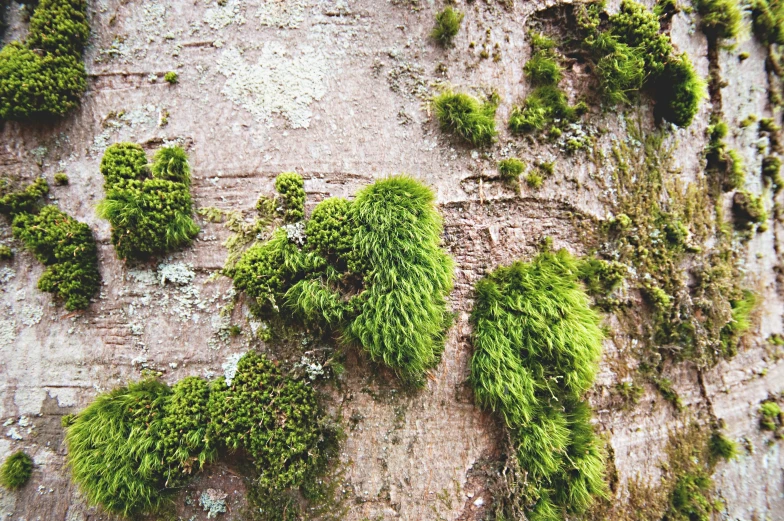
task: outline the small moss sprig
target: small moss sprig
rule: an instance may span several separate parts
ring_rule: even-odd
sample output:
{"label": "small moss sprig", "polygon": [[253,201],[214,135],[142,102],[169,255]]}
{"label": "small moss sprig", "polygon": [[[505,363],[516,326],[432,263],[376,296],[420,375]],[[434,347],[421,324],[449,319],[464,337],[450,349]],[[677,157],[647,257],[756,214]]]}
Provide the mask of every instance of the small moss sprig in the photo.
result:
{"label": "small moss sprig", "polygon": [[177,73],[173,71],[168,71],[164,76],[164,80],[171,85],[175,85],[175,84],[179,83],[179,77]]}
{"label": "small moss sprig", "polygon": [[497,134],[494,119],[497,106],[491,102],[481,102],[476,98],[465,93],[456,93],[447,90],[433,99],[433,107],[437,118],[443,131],[453,133],[472,145],[479,147],[486,146],[492,143]]}
{"label": "small moss sprig", "polygon": [[435,21],[435,25],[431,33],[431,37],[444,47],[451,46],[454,38],[459,31],[464,15],[462,12],[454,9],[450,6],[448,6],[436,14]]}
{"label": "small moss sprig", "polygon": [[0,467],[0,485],[11,490],[19,489],[27,483],[31,477],[33,465],[33,460],[29,455],[22,451],[17,451],[7,458]]}
{"label": "small moss sprig", "polygon": [[104,177],[105,199],[98,204],[97,212],[100,217],[109,221],[112,226],[112,242],[120,259],[144,259],[186,246],[191,242],[200,229],[192,220],[192,201],[190,191],[190,168],[186,154],[179,146],[163,147],[156,152],[152,164],[148,164],[146,154],[140,146],[132,143],[119,143],[108,147],[102,159],[100,170]]}

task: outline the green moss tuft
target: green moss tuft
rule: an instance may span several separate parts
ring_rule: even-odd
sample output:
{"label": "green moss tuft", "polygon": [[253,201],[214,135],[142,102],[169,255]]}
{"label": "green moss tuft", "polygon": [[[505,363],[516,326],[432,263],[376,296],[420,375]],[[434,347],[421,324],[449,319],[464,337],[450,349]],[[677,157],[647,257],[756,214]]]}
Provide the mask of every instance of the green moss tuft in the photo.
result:
{"label": "green moss tuft", "polygon": [[492,143],[497,134],[494,121],[496,105],[488,102],[483,103],[468,94],[447,91],[437,96],[433,101],[433,106],[441,127],[443,131],[453,133],[477,147],[486,146]]}
{"label": "green moss tuft", "polygon": [[701,19],[701,25],[704,32],[709,36],[721,39],[733,39],[739,34],[743,16],[742,9],[737,0],[693,0]]}
{"label": "green moss tuft", "polygon": [[49,193],[49,186],[45,179],[39,178],[22,190],[13,190],[11,182],[7,179],[0,179],[0,213],[12,216],[21,213],[34,213],[37,209],[41,199]]}
{"label": "green moss tuft", "polygon": [[774,194],[778,194],[784,186],[784,181],[781,176],[780,172],[781,168],[781,160],[775,156],[769,155],[762,159],[762,175],[765,180],[772,185]]}
{"label": "green moss tuft", "polygon": [[498,171],[503,181],[516,187],[517,185],[519,177],[525,169],[525,163],[516,158],[508,158],[498,162]]}
{"label": "green moss tuft", "polygon": [[471,366],[471,381],[479,403],[501,415],[511,430],[519,463],[531,482],[529,519],[563,519],[565,515],[582,513],[590,506],[594,498],[605,494],[603,455],[590,423],[591,410],[581,399],[593,383],[601,350],[603,336],[597,314],[590,309],[587,296],[578,283],[579,262],[565,251],[540,253],[531,263],[518,262],[498,269],[477,283],[475,305],[472,313],[474,353]]}
{"label": "green moss tuft", "polygon": [[760,428],[764,430],[775,431],[784,424],[784,414],[776,401],[769,400],[762,403],[759,408],[760,420]]}
{"label": "green moss tuft", "polygon": [[8,260],[12,259],[14,254],[13,253],[12,249],[8,246],[4,245],[0,245],[0,260]]}
{"label": "green moss tuft", "polygon": [[539,51],[534,53],[531,59],[526,62],[524,66],[524,72],[531,83],[536,86],[543,85],[557,85],[560,81],[562,77],[562,68],[551,51]]}
{"label": "green moss tuft", "polygon": [[0,485],[11,490],[19,489],[27,483],[32,474],[33,462],[31,457],[22,451],[17,451],[7,458],[0,467]]}
{"label": "green moss tuft", "polygon": [[82,0],[40,0],[30,20],[29,34],[24,42],[11,42],[0,51],[0,119],[25,120],[62,116],[78,105],[79,99],[86,88],[86,73],[81,56],[89,34],[86,12],[86,2]]}
{"label": "green moss tuft", "polygon": [[172,85],[179,83],[179,78],[177,73],[173,71],[168,71],[164,76],[164,80],[168,83]]}
{"label": "green moss tuft", "polygon": [[292,172],[287,172],[277,175],[275,182],[275,187],[281,198],[282,202],[284,220],[287,222],[296,222],[303,219],[304,215],[304,205],[305,199],[304,182],[302,178],[299,174]]}
{"label": "green moss tuft", "polygon": [[545,85],[536,88],[527,96],[522,105],[513,107],[509,121],[509,127],[512,132],[517,134],[543,130],[552,126],[557,121],[562,124],[573,122],[583,113],[584,109],[582,105],[570,106],[565,93],[556,86]]}
{"label": "green moss tuft", "polygon": [[178,249],[191,243],[200,228],[191,219],[192,205],[190,190],[190,169],[185,152],[177,146],[167,147],[157,150],[152,166],[148,165],[146,156],[141,146],[131,143],[119,143],[108,147],[102,159],[100,170],[104,177],[105,199],[98,204],[97,212],[100,217],[109,221],[112,227],[112,242],[120,259],[144,259]]}
{"label": "green moss tuft", "polygon": [[431,37],[443,46],[448,46],[452,45],[453,40],[459,31],[464,15],[462,12],[454,9],[450,6],[448,6],[436,14],[436,20],[435,25],[431,33]]}
{"label": "green moss tuft", "polygon": [[752,26],[753,32],[763,44],[773,44],[784,45],[784,3],[780,0],[752,0],[751,4]]}
{"label": "green moss tuft", "polygon": [[709,440],[709,449],[711,457],[714,462],[721,460],[730,461],[738,456],[738,444],[726,436],[719,430],[714,430]]}
{"label": "green moss tuft", "polygon": [[766,223],[768,215],[765,209],[764,202],[761,196],[756,196],[745,190],[740,190],[735,192],[732,206],[735,218],[736,226],[740,229],[752,229],[756,227],[760,231],[766,230]]}
{"label": "green moss tuft", "polygon": [[69,180],[68,175],[62,172],[54,174],[54,181],[55,185],[60,186],[64,186],[69,184]]}

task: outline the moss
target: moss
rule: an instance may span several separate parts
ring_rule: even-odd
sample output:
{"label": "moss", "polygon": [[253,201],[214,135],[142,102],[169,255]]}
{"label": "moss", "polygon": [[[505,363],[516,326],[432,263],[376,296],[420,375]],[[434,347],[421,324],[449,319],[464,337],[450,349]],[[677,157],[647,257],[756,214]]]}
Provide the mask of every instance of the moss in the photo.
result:
{"label": "moss", "polygon": [[739,34],[743,16],[742,9],[737,0],[695,0],[694,3],[701,18],[700,22],[703,30],[709,36],[721,39],[733,39]]}
{"label": "moss", "polygon": [[637,405],[644,393],[644,389],[640,386],[632,382],[620,382],[615,386],[615,390],[626,403]]}
{"label": "moss", "polygon": [[748,229],[753,228],[757,225],[763,229],[768,217],[767,211],[765,209],[764,202],[761,196],[756,196],[745,190],[740,190],[734,193],[732,206],[734,214],[736,226],[742,229]]}
{"label": "moss", "polygon": [[69,184],[69,179],[66,173],[60,172],[61,173],[56,173],[54,176],[54,181],[55,185],[60,186],[64,186]]}
{"label": "moss", "polygon": [[18,451],[7,457],[0,468],[0,485],[11,490],[19,489],[27,483],[32,474],[33,462],[31,457],[22,451]]}
{"label": "moss", "polygon": [[191,219],[192,205],[190,190],[190,169],[185,152],[177,146],[160,148],[155,155],[152,165],[148,165],[146,155],[140,146],[132,143],[119,143],[108,147],[102,159],[100,170],[103,175],[106,198],[99,203],[97,210],[99,216],[109,221],[112,227],[111,240],[120,259],[145,259],[181,248],[191,243],[200,228]]}
{"label": "moss", "polygon": [[308,327],[341,334],[343,342],[361,345],[374,361],[384,362],[406,379],[420,383],[425,372],[437,362],[443,345],[443,334],[450,321],[445,299],[452,286],[452,261],[439,247],[442,223],[433,203],[433,192],[409,177],[397,176],[376,183],[359,192],[354,202],[338,199],[328,199],[316,206],[310,220],[305,223],[305,239],[301,244],[290,239],[285,228],[277,228],[268,241],[251,246],[227,274],[233,278],[236,290],[245,292],[257,302],[257,314],[268,317],[279,317],[290,323],[299,321]]}
{"label": "moss", "polygon": [[736,458],[738,455],[738,444],[734,441],[730,439],[719,430],[715,429],[711,435],[709,441],[709,449],[711,457],[715,463],[720,460],[729,461]]}
{"label": "moss", "polygon": [[764,430],[775,431],[784,423],[784,414],[776,401],[769,400],[762,403],[759,408],[760,420],[760,428]]}
{"label": "moss", "polygon": [[171,85],[173,85],[179,83],[179,78],[177,73],[173,71],[168,71],[164,76],[164,80]]}
{"label": "moss", "polygon": [[534,189],[539,189],[543,185],[544,179],[541,174],[535,172],[531,172],[526,175],[525,181],[528,186]]}
{"label": "moss", "polygon": [[719,121],[708,127],[709,142],[705,153],[707,165],[706,170],[716,183],[728,191],[742,188],[745,183],[745,167],[741,157],[735,150],[728,149],[724,140],[728,132],[728,128],[725,122]]}
{"label": "moss", "polygon": [[25,188],[20,190],[15,190],[9,179],[0,179],[0,213],[12,216],[21,213],[34,213],[37,209],[41,199],[49,193],[49,186],[45,179],[39,178]]}
{"label": "moss", "polygon": [[459,31],[464,15],[462,12],[454,9],[450,6],[448,6],[436,14],[436,20],[435,25],[431,33],[431,37],[443,46],[448,46],[452,45],[453,40]]}
{"label": "moss", "polygon": [[656,94],[657,103],[655,107],[658,116],[680,127],[686,127],[690,125],[698,110],[700,102],[706,97],[706,83],[697,73],[688,56],[684,53],[668,61],[660,78],[653,83],[653,89]]}
{"label": "moss", "polygon": [[713,510],[712,503],[709,498],[712,486],[712,480],[704,471],[695,471],[679,476],[671,493],[669,507],[663,519],[667,521],[710,521]]}
{"label": "moss", "polygon": [[769,155],[762,159],[762,175],[764,180],[772,185],[774,194],[777,194],[784,186],[784,179],[783,181],[780,174],[781,164],[781,160],[775,156]]}
{"label": "moss", "polygon": [[89,28],[86,16],[86,2],[82,0],[40,0],[31,18],[28,36],[24,42],[11,42],[0,51],[0,119],[27,120],[62,116],[78,105],[79,99],[86,88],[86,73],[81,56],[89,34]]}
{"label": "moss", "polygon": [[283,209],[283,217],[286,222],[295,222],[303,219],[304,215],[304,205],[305,199],[304,182],[302,178],[299,174],[292,172],[286,172],[277,176],[275,182],[275,187],[281,198]]}
{"label": "moss", "polygon": [[524,66],[524,72],[531,83],[536,86],[543,85],[557,85],[560,81],[562,77],[562,68],[551,51],[542,50],[534,53],[531,59],[526,62]]}
{"label": "moss", "polygon": [[752,0],[751,4],[752,26],[753,32],[762,43],[784,45],[784,4],[779,0]]}
{"label": "moss", "polygon": [[745,128],[750,126],[757,121],[758,117],[754,114],[750,114],[740,122],[739,125],[741,128]]}
{"label": "moss", "polygon": [[587,296],[578,283],[579,263],[565,251],[540,253],[531,263],[518,262],[496,270],[477,283],[475,304],[472,314],[474,352],[471,365],[471,380],[478,402],[503,417],[512,434],[520,467],[527,472],[533,488],[529,491],[530,519],[563,519],[566,514],[576,514],[585,511],[596,497],[605,494],[603,478],[604,462],[600,447],[590,424],[591,410],[581,399],[593,383],[601,350],[602,333],[598,315],[589,308]]}
{"label": "moss", "polygon": [[483,103],[468,94],[447,91],[437,96],[433,101],[433,106],[441,127],[443,131],[455,134],[466,141],[477,147],[486,146],[492,143],[497,133],[495,127],[495,118],[496,105],[487,102]]}
{"label": "moss", "polygon": [[516,158],[508,158],[498,162],[498,170],[501,177],[504,182],[516,186],[518,182],[519,177],[525,169],[525,163]]}
{"label": "moss", "polygon": [[565,93],[556,86],[544,85],[534,89],[532,93],[527,96],[522,105],[513,107],[508,124],[511,131],[517,134],[543,130],[552,126],[556,123],[565,124],[576,121],[584,110],[582,106],[570,106]]}
{"label": "moss", "polygon": [[8,246],[2,245],[0,245],[0,260],[8,260],[12,259],[14,254],[13,253],[12,249]]}

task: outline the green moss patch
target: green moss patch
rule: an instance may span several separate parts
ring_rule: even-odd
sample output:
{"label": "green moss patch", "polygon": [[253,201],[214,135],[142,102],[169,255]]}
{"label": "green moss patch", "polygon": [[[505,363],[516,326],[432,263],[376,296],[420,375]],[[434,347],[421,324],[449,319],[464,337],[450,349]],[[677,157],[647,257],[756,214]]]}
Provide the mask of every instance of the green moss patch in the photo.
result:
{"label": "green moss patch", "polygon": [[743,188],[745,181],[745,167],[740,155],[734,150],[728,149],[724,140],[728,132],[728,127],[722,120],[708,127],[709,141],[706,152],[706,171],[713,181],[725,190],[734,190]]}
{"label": "green moss patch", "polygon": [[464,15],[462,12],[454,9],[450,6],[449,5],[435,15],[435,25],[431,33],[431,37],[443,46],[448,46],[452,45],[453,40],[459,31]]}
{"label": "green moss patch", "polygon": [[33,462],[31,457],[22,451],[17,451],[7,458],[0,467],[0,485],[11,490],[19,489],[27,483],[32,474]]}
{"label": "green moss patch", "polygon": [[97,207],[98,215],[109,221],[112,227],[111,240],[120,259],[145,259],[189,245],[200,229],[192,220],[192,203],[190,191],[190,168],[185,152],[177,146],[163,147],[156,152],[152,165],[148,164],[146,154],[140,146],[132,143],[119,143],[108,147],[102,159],[100,170],[104,177],[104,188],[107,196]]}
{"label": "green moss patch", "polygon": [[24,42],[12,42],[0,50],[0,119],[24,120],[62,116],[78,105],[80,97],[86,88],[86,73],[82,59],[82,53],[89,35],[85,0],[40,0],[30,20],[29,34]]}
{"label": "green moss patch", "polygon": [[486,146],[492,143],[496,136],[495,121],[496,104],[489,102],[481,102],[473,96],[463,93],[456,93],[447,90],[435,98],[432,103],[437,118],[443,131],[454,134],[476,147]]}
{"label": "green moss patch", "polygon": [[753,32],[762,43],[784,45],[784,3],[780,0],[753,0],[751,4],[752,24]]}
{"label": "green moss patch", "polygon": [[339,333],[343,343],[360,345],[374,361],[383,362],[408,380],[421,383],[425,372],[436,364],[443,348],[443,337],[450,320],[445,299],[452,286],[452,261],[440,247],[441,219],[435,208],[433,194],[428,188],[408,177],[397,176],[377,182],[360,191],[354,201],[331,198],[318,203],[307,223],[272,222],[283,225],[273,229],[268,240],[254,244],[244,252],[238,262],[224,271],[234,279],[235,288],[256,300],[256,314],[269,320],[302,325],[329,335]]}
{"label": "green moss patch", "polygon": [[[98,505],[111,513],[130,516],[160,512],[170,503],[171,497],[207,464],[224,454],[240,451],[248,456],[256,469],[248,477],[255,496],[264,500],[256,509],[280,502],[284,496],[313,481],[324,472],[329,458],[334,452],[336,430],[327,426],[314,389],[307,383],[284,375],[269,359],[250,351],[240,359],[231,384],[222,377],[211,383],[196,377],[185,378],[171,387],[157,380],[144,380],[100,395],[85,409],[65,422],[69,464],[73,477],[90,504]],[[300,502],[285,501],[290,515],[281,519],[301,519]],[[278,519],[267,509],[267,519]]]}
{"label": "green moss patch", "polygon": [[742,7],[737,0],[695,0],[694,3],[701,18],[700,23],[704,32],[712,37],[723,39],[734,39],[740,33],[743,16]]}
{"label": "green moss patch", "polygon": [[79,222],[52,205],[39,206],[40,200],[48,193],[49,187],[45,180],[39,179],[22,190],[12,191],[8,180],[3,180],[0,186],[0,212],[8,215],[11,220],[14,237],[21,241],[46,268],[38,281],[38,289],[54,294],[63,301],[67,310],[79,310],[87,308],[91,297],[98,292],[100,284],[96,245],[92,232],[87,224]]}
{"label": "green moss patch", "polygon": [[518,262],[496,270],[477,283],[475,305],[472,313],[474,353],[471,364],[471,381],[479,403],[502,416],[511,433],[520,467],[526,473],[530,487],[525,491],[529,520],[555,520],[585,512],[596,497],[605,494],[603,453],[590,423],[591,409],[583,400],[585,392],[592,386],[601,352],[603,334],[599,324],[599,316],[590,308],[588,297],[579,282],[580,263],[565,250],[553,253],[543,252],[529,263]]}

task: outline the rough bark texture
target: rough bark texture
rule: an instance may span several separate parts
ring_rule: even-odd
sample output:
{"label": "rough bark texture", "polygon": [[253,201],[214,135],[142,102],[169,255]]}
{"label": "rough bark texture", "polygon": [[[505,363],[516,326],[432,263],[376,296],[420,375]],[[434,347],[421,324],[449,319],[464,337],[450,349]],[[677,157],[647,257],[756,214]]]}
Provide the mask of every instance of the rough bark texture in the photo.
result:
{"label": "rough bark texture", "polygon": [[[89,2],[92,35],[85,59],[90,78],[81,108],[54,125],[5,123],[0,129],[0,166],[3,174],[30,179],[66,171],[71,185],[53,188],[52,196],[63,210],[92,226],[98,240],[103,285],[100,295],[85,313],[67,313],[35,284],[43,268],[11,238],[9,225],[0,225],[0,239],[17,250],[13,262],[0,265],[0,422],[0,458],[23,447],[36,461],[31,483],[18,493],[0,492],[0,515],[22,520],[66,520],[107,519],[106,515],[84,505],[64,466],[65,449],[60,416],[81,410],[98,393],[137,377],[144,368],[160,371],[168,383],[189,375],[217,376],[228,356],[259,344],[248,336],[222,337],[218,311],[232,299],[230,279],[207,280],[224,265],[226,228],[205,221],[193,246],[164,260],[164,266],[127,267],[113,254],[108,224],[95,216],[94,205],[104,196],[98,164],[107,144],[135,140],[151,152],[164,142],[177,141],[190,153],[196,206],[250,211],[260,194],[271,194],[277,173],[295,170],[304,177],[309,207],[327,196],[350,196],[359,188],[390,173],[405,172],[433,186],[445,221],[444,244],[456,260],[456,287],[450,299],[456,314],[442,361],[421,393],[407,395],[388,377],[353,355],[334,404],[349,427],[341,453],[348,519],[480,520],[493,499],[475,469],[497,456],[504,434],[492,415],[477,409],[466,381],[471,350],[469,316],[474,281],[500,264],[531,257],[541,237],[552,236],[555,246],[583,254],[591,220],[605,217],[597,168],[584,154],[558,155],[557,174],[538,191],[509,189],[498,181],[494,160],[507,150],[530,162],[557,157],[552,148],[509,136],[502,122],[528,89],[521,70],[529,51],[524,29],[527,16],[553,2],[521,1],[508,8],[497,2],[459,4],[467,14],[453,48],[444,51],[428,39],[438,4],[365,0],[227,0],[223,6],[203,0],[105,0]],[[756,450],[718,468],[714,477],[728,519],[784,519],[781,445],[759,431],[756,407],[768,394],[782,392],[784,363],[768,354],[763,340],[782,331],[782,295],[777,284],[779,223],[751,239],[746,266],[747,283],[762,295],[755,326],[737,357],[704,372],[704,390],[693,367],[684,363],[671,369],[678,392],[696,418],[702,411],[725,420],[730,438],[748,438]],[[651,386],[635,408],[619,410],[611,391],[630,362],[628,340],[617,322],[608,320],[617,333],[607,340],[599,378],[590,397],[599,427],[611,445],[620,483],[616,501],[624,502],[624,484],[632,477],[657,478],[669,431],[684,422]],[[500,139],[489,155],[470,150],[440,132],[425,103],[441,83],[498,90]],[[748,37],[733,51],[720,50],[724,117],[733,127],[750,113],[769,117],[764,48]],[[178,499],[184,519],[205,519],[195,500],[203,489],[214,487],[230,492],[225,519],[239,519],[244,488],[229,464],[218,464],[196,480]],[[683,180],[702,175],[710,101],[704,102],[693,126],[672,132]],[[707,45],[692,16],[680,12],[673,20],[671,34],[678,49],[688,52],[702,76],[708,73]],[[738,130],[726,139],[747,161],[749,189],[761,193],[755,130]],[[25,34],[17,3],[11,3],[6,41]],[[616,130],[598,139],[603,147],[624,136],[613,113],[593,116]],[[480,59],[481,42],[500,43],[502,60]],[[245,325],[247,306],[236,307],[231,321]],[[179,85],[167,85],[162,76],[171,69],[179,74]],[[567,81],[580,82],[579,67],[567,73]],[[739,62],[737,52],[748,51],[750,58]],[[163,281],[172,270],[182,277]]]}

